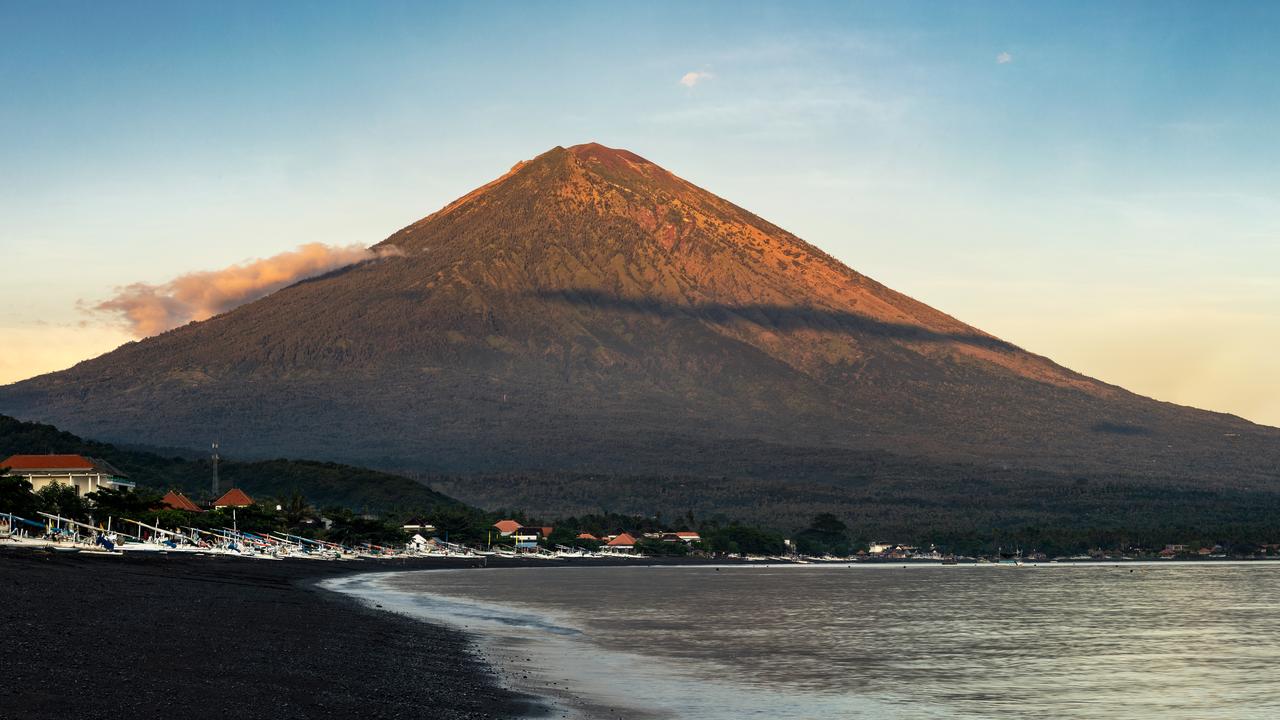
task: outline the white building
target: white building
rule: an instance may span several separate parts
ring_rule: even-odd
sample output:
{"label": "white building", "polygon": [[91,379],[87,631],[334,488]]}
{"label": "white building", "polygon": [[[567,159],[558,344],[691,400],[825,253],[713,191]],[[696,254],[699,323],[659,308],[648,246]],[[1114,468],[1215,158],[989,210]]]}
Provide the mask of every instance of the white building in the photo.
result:
{"label": "white building", "polygon": [[101,489],[133,488],[136,483],[129,482],[124,474],[102,460],[75,455],[14,455],[0,463],[0,467],[7,468],[10,475],[24,478],[31,483],[34,492],[55,483],[73,486],[80,497]]}
{"label": "white building", "polygon": [[402,525],[402,529],[407,533],[411,533],[430,536],[435,534],[437,530],[435,526],[418,517],[414,517],[407,521]]}

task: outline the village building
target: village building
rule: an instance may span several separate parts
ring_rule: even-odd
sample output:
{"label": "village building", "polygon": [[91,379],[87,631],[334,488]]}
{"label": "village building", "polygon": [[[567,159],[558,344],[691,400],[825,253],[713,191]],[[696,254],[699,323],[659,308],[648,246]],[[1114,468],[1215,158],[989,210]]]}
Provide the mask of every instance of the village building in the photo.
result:
{"label": "village building", "polygon": [[585,532],[577,534],[576,539],[579,540],[600,541],[600,538],[597,538],[595,535]]}
{"label": "village building", "polygon": [[498,530],[501,536],[508,537],[512,535],[521,528],[521,523],[511,519],[506,520],[501,520],[493,524],[493,527]]}
{"label": "village building", "polygon": [[163,496],[160,502],[162,507],[175,510],[200,513],[202,509],[181,492],[171,490]]}
{"label": "village building", "polygon": [[419,517],[414,517],[403,523],[402,528],[405,532],[423,535],[432,535],[437,531],[436,527]]}
{"label": "village building", "polygon": [[12,476],[21,477],[31,483],[34,492],[56,483],[74,487],[77,494],[82,497],[90,493],[105,489],[132,489],[136,484],[128,481],[126,475],[103,460],[76,455],[62,454],[58,455],[13,455],[0,463],[0,467],[7,468]]}
{"label": "village building", "polygon": [[892,559],[907,559],[913,557],[919,552],[917,547],[908,545],[895,545],[884,553],[885,557]]}
{"label": "village building", "polygon": [[701,540],[699,533],[688,531],[675,532],[665,533],[661,535],[661,540],[665,542],[683,542],[687,544],[692,544]]}
{"label": "village building", "polygon": [[602,550],[610,552],[633,552],[635,548],[636,540],[632,535],[624,532],[610,539]]}
{"label": "village building", "polygon": [[219,498],[213,502],[213,507],[218,508],[222,507],[239,508],[252,506],[254,502],[248,495],[238,488],[232,488]]}
{"label": "village building", "polygon": [[530,549],[538,547],[539,541],[550,536],[553,529],[552,527],[522,526],[513,533],[517,549]]}

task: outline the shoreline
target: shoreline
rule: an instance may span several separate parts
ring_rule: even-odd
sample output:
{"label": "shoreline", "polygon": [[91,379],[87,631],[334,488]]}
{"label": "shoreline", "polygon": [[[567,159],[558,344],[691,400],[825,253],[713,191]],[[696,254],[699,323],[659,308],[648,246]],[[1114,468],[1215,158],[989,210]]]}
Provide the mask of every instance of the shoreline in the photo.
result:
{"label": "shoreline", "polygon": [[[350,595],[321,587],[322,581],[377,573],[466,569],[481,564],[474,558],[399,558],[383,560],[323,561],[300,559],[267,560],[195,554],[66,552],[0,543],[0,677],[0,708],[21,708],[24,718],[127,717],[145,713],[213,720],[236,716],[288,720],[319,717],[394,718],[430,716],[433,720],[535,718],[549,716],[548,698],[512,690],[482,651],[482,638],[443,622],[413,618],[364,603]],[[587,559],[559,562],[489,557],[487,568],[716,564],[702,559]]]}
{"label": "shoreline", "polygon": [[[133,555],[72,554],[0,545],[0,626],[5,650],[0,655],[0,707],[21,709],[24,717],[110,717],[152,713],[202,719],[269,716],[278,719],[329,717],[390,718],[428,716],[434,718],[536,718],[587,710],[575,688],[514,679],[485,633],[448,620],[409,613],[327,586],[373,574],[469,569],[481,565],[472,558],[412,558],[334,562],[153,554]],[[488,569],[663,567],[880,569],[938,567],[936,562],[799,563],[673,558],[548,561],[489,558]],[[1223,559],[1208,560],[1101,560],[1026,564],[1030,567],[1219,564]],[[998,567],[993,564],[962,564],[971,567]]]}
{"label": "shoreline", "polygon": [[[604,717],[631,720],[667,720],[679,716],[651,705],[637,705],[634,701],[553,669],[552,658],[569,658],[575,651],[568,636],[581,636],[577,629],[548,618],[544,611],[513,608],[498,610],[486,604],[434,592],[412,593],[394,587],[397,575],[452,573],[459,569],[442,568],[419,571],[398,571],[350,576],[320,581],[330,591],[348,596],[354,601],[428,625],[444,625],[464,633],[486,654],[491,668],[501,678],[503,686],[523,696],[533,698],[548,717],[587,720]],[[618,569],[626,567],[624,563],[608,563],[590,569]],[[541,564],[524,567],[488,568],[508,571],[539,568]],[[497,617],[504,626],[500,629],[491,626]],[[521,632],[536,628],[533,636]],[[643,658],[636,656],[633,661],[644,662]]]}

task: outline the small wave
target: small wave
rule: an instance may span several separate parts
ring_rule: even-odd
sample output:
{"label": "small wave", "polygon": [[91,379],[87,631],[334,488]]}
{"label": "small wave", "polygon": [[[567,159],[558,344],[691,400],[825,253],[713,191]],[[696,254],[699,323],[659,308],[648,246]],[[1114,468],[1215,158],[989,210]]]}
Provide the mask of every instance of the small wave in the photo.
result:
{"label": "small wave", "polygon": [[462,625],[468,621],[476,623],[490,623],[502,626],[535,630],[565,637],[584,636],[583,630],[554,622],[546,617],[480,601],[461,601],[434,594],[424,589],[405,589],[390,587],[389,581],[401,573],[380,573],[326,581],[322,584],[325,588],[357,596],[368,603],[427,620]]}

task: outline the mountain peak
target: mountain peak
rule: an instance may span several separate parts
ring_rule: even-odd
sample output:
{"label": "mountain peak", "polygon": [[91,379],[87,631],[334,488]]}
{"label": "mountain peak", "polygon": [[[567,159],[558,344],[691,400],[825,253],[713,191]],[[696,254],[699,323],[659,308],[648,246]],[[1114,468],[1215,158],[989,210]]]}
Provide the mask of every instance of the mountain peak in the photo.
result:
{"label": "mountain peak", "polygon": [[[294,285],[220,316],[129,345],[63,372],[0,389],[0,410],[114,440],[183,447],[212,432],[247,455],[310,455],[322,447],[330,458],[451,471],[509,471],[530,468],[670,473],[722,465],[727,440],[791,450],[765,450],[768,474],[778,473],[775,457],[807,457],[814,446],[920,453],[1072,468],[1088,463],[1171,472],[1199,461],[1176,453],[1230,433],[1240,458],[1231,471],[1275,466],[1242,423],[1143,400],[1032,355],[868,278],[782,229],[626,150],[588,143],[550,149],[385,240],[404,252],[394,262],[362,263]],[[686,438],[685,450],[672,450],[672,438]]]}
{"label": "mountain peak", "polygon": [[583,161],[615,164],[620,162],[639,165],[658,166],[635,153],[625,149],[608,147],[596,142],[590,142],[569,147],[567,151],[576,158]]}

